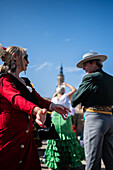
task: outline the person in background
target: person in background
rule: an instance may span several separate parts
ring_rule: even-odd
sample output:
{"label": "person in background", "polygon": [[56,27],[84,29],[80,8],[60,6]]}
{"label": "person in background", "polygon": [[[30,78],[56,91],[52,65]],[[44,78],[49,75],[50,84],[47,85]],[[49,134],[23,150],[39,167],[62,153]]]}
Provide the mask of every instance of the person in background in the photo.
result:
{"label": "person in background", "polygon": [[[80,136],[80,140],[79,141],[81,146],[84,148],[84,126],[83,128]],[[85,122],[85,116],[83,112],[83,119]],[[84,110],[84,109],[83,108],[83,110]]]}
{"label": "person in background", "polygon": [[6,49],[0,46],[0,57],[4,63],[0,67],[0,170],[20,170],[18,169],[25,170],[29,170],[34,169],[41,170],[37,149],[33,137],[33,116],[35,116],[35,120],[41,127],[45,127],[44,123],[46,119],[47,110],[54,110],[62,116],[70,110],[65,107],[46,100],[39,95],[35,90],[30,83],[29,79],[25,78],[21,78],[19,75],[22,71],[26,72],[28,64],[29,64],[27,51],[23,48],[15,46],[11,46]]}
{"label": "person in background", "polygon": [[84,116],[85,114],[84,135],[84,143],[86,162],[86,170],[101,170],[101,158],[103,159],[106,169],[107,170],[113,170],[113,114],[112,110],[113,102],[113,77],[102,70],[103,65],[102,63],[107,59],[107,55],[101,55],[95,52],[90,52],[83,55],[83,59],[77,63],[77,67],[79,68],[83,68],[84,71],[85,69],[86,74],[83,78],[82,82],[79,87],[77,91],[73,94],[71,101],[72,105],[72,107],[75,107],[78,103],[82,103],[82,107],[83,106],[85,111]]}
{"label": "person in background", "polygon": [[[75,132],[73,132],[72,125],[72,121],[71,114],[68,115],[68,119],[64,120],[63,120],[61,116],[56,113],[58,112],[53,111],[52,114],[52,124],[54,124],[56,130],[59,135],[60,139],[56,139],[48,140],[47,149],[46,147],[45,156],[45,162],[48,168],[53,170],[54,169],[58,170],[59,169],[66,169],[70,167],[79,167],[82,165],[81,160],[84,159],[84,151],[83,149],[76,138]],[[70,108],[70,100],[73,94],[76,90],[73,86],[67,83],[63,83],[62,85],[57,87],[56,89],[56,93],[53,95],[52,102],[57,104],[61,104],[69,108]],[[70,88],[70,91],[67,93],[65,93],[65,89],[64,86],[66,86]]]}

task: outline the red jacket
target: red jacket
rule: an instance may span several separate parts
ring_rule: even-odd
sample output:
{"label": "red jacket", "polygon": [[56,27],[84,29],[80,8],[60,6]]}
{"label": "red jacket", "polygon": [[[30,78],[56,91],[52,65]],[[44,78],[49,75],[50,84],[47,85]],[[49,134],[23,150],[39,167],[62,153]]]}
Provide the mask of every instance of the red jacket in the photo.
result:
{"label": "red jacket", "polygon": [[[15,170],[19,169],[24,170],[33,170],[31,169],[39,170],[41,169],[37,150],[33,137],[33,129],[32,112],[33,108],[37,105],[25,99],[21,93],[15,86],[11,80],[10,75],[8,74],[3,76],[0,79],[0,170]],[[42,107],[49,109],[50,102],[46,100],[45,100],[35,91],[36,96]],[[21,86],[21,81],[20,84]]]}

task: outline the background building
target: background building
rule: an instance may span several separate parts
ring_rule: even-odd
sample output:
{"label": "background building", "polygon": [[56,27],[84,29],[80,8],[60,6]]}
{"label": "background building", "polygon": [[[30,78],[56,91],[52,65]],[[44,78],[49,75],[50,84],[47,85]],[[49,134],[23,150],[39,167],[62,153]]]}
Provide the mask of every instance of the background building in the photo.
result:
{"label": "background building", "polygon": [[57,85],[61,85],[64,81],[63,68],[62,64],[60,68],[60,73],[57,78],[58,82]]}

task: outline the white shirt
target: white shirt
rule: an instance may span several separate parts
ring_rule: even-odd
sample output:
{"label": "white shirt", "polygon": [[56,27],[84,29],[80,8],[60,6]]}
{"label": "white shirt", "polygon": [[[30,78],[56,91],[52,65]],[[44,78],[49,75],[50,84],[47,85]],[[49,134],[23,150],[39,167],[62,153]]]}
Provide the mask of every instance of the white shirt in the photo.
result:
{"label": "white shirt", "polygon": [[[51,101],[56,104],[60,104],[70,109],[72,111],[68,113],[68,118],[70,115],[74,115],[74,114],[76,111],[76,109],[72,107],[70,101],[69,103],[69,99],[67,95],[65,94],[63,94],[59,100],[57,97],[57,96],[53,98],[52,99]],[[52,114],[51,116],[53,116],[53,111]]]}

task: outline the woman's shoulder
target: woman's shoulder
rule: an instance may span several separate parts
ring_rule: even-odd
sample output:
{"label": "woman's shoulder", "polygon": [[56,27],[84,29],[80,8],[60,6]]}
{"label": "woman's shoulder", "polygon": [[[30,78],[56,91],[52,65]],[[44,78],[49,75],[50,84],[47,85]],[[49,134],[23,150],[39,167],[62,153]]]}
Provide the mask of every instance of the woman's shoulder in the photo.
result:
{"label": "woman's shoulder", "polygon": [[1,74],[0,72],[0,86],[7,86],[8,85],[9,87],[9,82],[11,82],[11,79],[9,74]]}
{"label": "woman's shoulder", "polygon": [[51,101],[53,102],[53,103],[57,101],[57,96],[56,96],[54,97],[53,97]]}
{"label": "woman's shoulder", "polygon": [[0,71],[0,79],[6,78],[10,78],[10,75],[7,73],[1,73]]}

